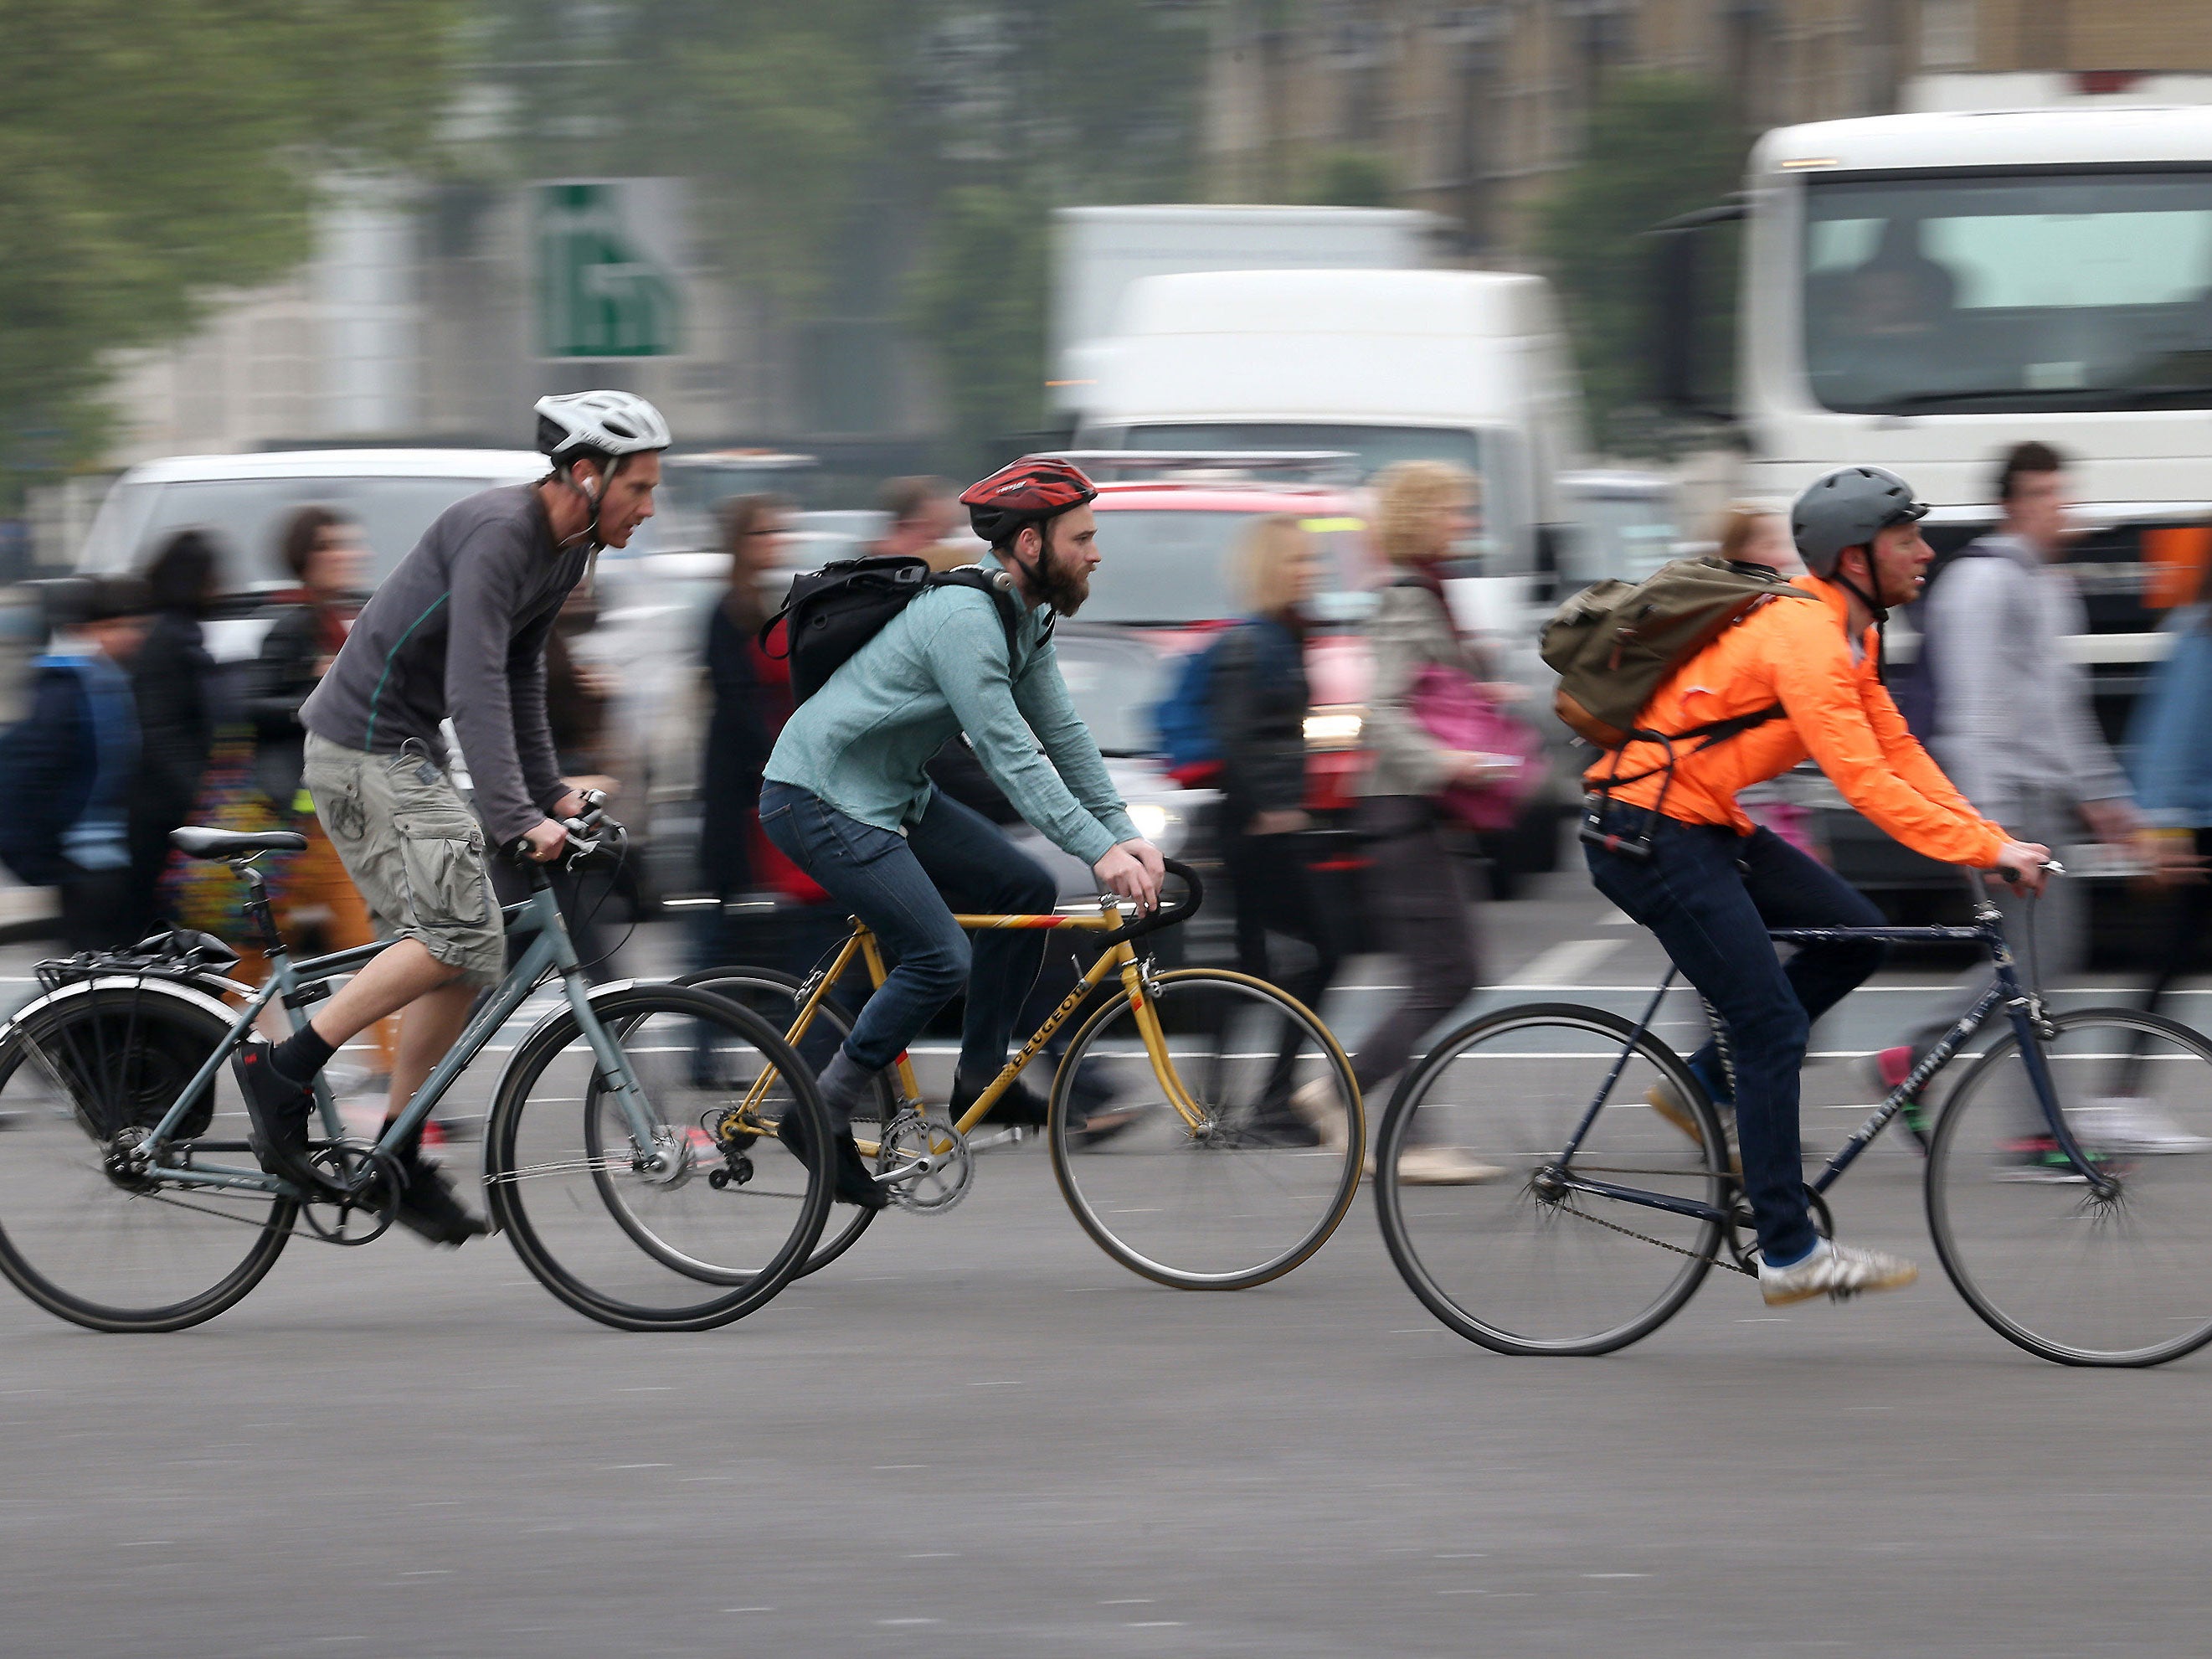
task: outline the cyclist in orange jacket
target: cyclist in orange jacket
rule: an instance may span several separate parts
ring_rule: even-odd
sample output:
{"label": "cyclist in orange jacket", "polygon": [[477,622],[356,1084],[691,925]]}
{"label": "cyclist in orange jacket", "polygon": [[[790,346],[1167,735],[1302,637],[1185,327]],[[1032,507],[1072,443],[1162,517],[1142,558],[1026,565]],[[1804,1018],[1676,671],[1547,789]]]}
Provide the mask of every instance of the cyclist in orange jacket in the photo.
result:
{"label": "cyclist in orange jacket", "polygon": [[[1800,946],[1784,963],[1767,939],[1768,927],[1876,927],[1884,920],[1874,905],[1826,867],[1747,818],[1735,793],[1812,757],[1856,808],[1907,846],[1942,861],[1993,869],[2040,891],[2049,849],[2018,841],[1972,808],[1913,738],[1881,682],[1880,623],[1920,591],[1931,553],[1917,526],[1927,510],[1902,478],[1877,467],[1844,467],[1822,476],[1800,495],[1790,514],[1793,538],[1810,574],[1793,583],[1818,603],[1783,597],[1757,607],[1672,674],[1637,720],[1644,731],[1682,733],[1720,720],[1745,722],[1733,735],[1705,744],[1638,742],[1590,768],[1587,860],[1599,890],[1655,934],[1728,1026],[1734,1097],[1711,1043],[1689,1062],[1717,1104],[1733,1105],[1745,1188],[1759,1233],[1761,1293],[1771,1305],[1832,1293],[1899,1287],[1917,1277],[1913,1263],[1881,1252],[1832,1243],[1815,1236],[1804,1196],[1798,1133],[1799,1076],[1812,1022],[1876,969],[1884,952],[1879,942],[1850,939]],[[1685,1128],[1693,1121],[1662,1085],[1651,1103]]]}

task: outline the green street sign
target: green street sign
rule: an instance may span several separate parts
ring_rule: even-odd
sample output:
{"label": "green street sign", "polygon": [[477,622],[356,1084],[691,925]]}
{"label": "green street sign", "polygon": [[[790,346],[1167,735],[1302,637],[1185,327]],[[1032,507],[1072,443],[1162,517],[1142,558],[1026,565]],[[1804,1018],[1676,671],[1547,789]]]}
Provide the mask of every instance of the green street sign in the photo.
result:
{"label": "green street sign", "polygon": [[672,356],[679,354],[682,321],[676,252],[680,181],[658,179],[605,179],[547,181],[532,185],[537,337],[541,357],[565,361]]}

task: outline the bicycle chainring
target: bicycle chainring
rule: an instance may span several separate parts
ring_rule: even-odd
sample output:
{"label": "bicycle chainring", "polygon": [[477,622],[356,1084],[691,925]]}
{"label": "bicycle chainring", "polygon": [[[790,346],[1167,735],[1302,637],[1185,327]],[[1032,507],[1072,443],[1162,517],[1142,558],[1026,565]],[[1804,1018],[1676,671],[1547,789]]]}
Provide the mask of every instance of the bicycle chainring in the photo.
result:
{"label": "bicycle chainring", "polygon": [[[1741,1271],[1756,1275],[1759,1260],[1755,1224],[1747,1198],[1739,1185],[1729,1188],[1729,1219],[1725,1238],[1727,1251]],[[1804,1192],[1809,1214],[1818,1237],[1832,1240],[1834,1233],[1832,1215],[1824,1196],[1808,1184]]]}
{"label": "bicycle chainring", "polygon": [[902,1208],[928,1214],[951,1209],[966,1195],[974,1177],[974,1156],[965,1136],[947,1123],[928,1120],[917,1112],[902,1111],[884,1125],[876,1164],[878,1175],[927,1159],[930,1167],[887,1186],[893,1202]]}
{"label": "bicycle chainring", "polygon": [[318,1194],[303,1200],[300,1216],[314,1236],[331,1244],[350,1248],[365,1245],[381,1237],[394,1223],[404,1181],[396,1160],[382,1150],[356,1140],[342,1139],[322,1144],[311,1153],[311,1163],[344,1191],[341,1198]]}

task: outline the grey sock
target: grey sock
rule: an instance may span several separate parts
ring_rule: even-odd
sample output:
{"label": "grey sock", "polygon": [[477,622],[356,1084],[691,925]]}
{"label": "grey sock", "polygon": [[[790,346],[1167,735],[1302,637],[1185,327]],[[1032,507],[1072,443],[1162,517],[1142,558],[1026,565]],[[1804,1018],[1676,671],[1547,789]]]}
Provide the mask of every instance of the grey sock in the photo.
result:
{"label": "grey sock", "polygon": [[878,1073],[856,1063],[842,1048],[819,1075],[819,1085],[827,1115],[833,1130],[848,1132],[854,1110],[866,1103],[872,1089]]}

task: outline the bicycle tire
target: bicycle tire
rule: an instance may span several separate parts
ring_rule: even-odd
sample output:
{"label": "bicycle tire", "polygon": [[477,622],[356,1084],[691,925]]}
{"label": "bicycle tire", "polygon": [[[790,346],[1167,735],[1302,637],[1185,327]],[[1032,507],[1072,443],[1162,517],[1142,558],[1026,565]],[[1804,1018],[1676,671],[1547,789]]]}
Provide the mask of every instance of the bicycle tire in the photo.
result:
{"label": "bicycle tire", "polygon": [[[1403,1078],[1383,1113],[1375,1156],[1375,1200],[1387,1249],[1407,1286],[1448,1328],[1498,1353],[1529,1356],[1595,1355],[1616,1351],[1651,1334],[1687,1304],[1711,1267],[1724,1239],[1724,1224],[1577,1192],[1547,1193],[1540,1184],[1595,1094],[1610,1055],[1622,1061],[1613,1093],[1577,1155],[1592,1176],[1617,1167],[1613,1147],[1629,1157],[1626,1172],[1668,1181],[1663,1190],[1726,1211],[1733,1188],[1717,1115],[1688,1066],[1663,1042],[1611,1012],[1572,1005],[1534,1003],[1471,1019],[1433,1046],[1424,1060]],[[1421,1110],[1446,1080],[1472,1104],[1428,1106],[1447,1121],[1422,1125],[1423,1138],[1460,1146],[1504,1173],[1490,1182],[1419,1188],[1421,1204],[1410,1200],[1400,1170]],[[1681,1261],[1641,1305],[1590,1322],[1565,1313],[1571,1289],[1644,1295],[1632,1285],[1647,1276],[1633,1264],[1646,1256],[1664,1267],[1679,1250]],[[1650,1112],[1633,1090],[1647,1075],[1672,1084],[1694,1118],[1694,1134]],[[1507,1284],[1487,1288],[1516,1254],[1528,1262],[1523,1276],[1548,1273],[1555,1283],[1538,1295]],[[1502,1039],[1548,1029],[1562,1035],[1507,1048]],[[1462,1073],[1468,1056],[1480,1048],[1486,1057]],[[1566,1081],[1565,1061],[1588,1060]],[[1593,1149],[1608,1164],[1591,1167]]]}
{"label": "bicycle tire", "polygon": [[[2133,1155],[2098,1145],[2099,1115],[2114,1109],[2094,1086],[2118,1077],[2160,1085],[2154,1098],[2131,1088],[2124,1099],[2154,1098],[2160,1113],[2212,1138],[2212,1042],[2180,1023],[2135,1009],[2079,1009],[2049,1016],[2051,1037],[2043,1047],[2061,1108],[2082,1148],[2114,1182],[2112,1197],[2100,1197],[2027,1115],[2039,1109],[2017,1065],[2018,1033],[1998,1036],[1950,1092],[1935,1130],[1923,1180],[1927,1216],[1940,1261],[1969,1307],[2009,1342],[2056,1364],[2137,1369],[2171,1362],[2212,1342],[2212,1149],[2163,1156]],[[2163,1257],[2170,1289],[2154,1281]]]}
{"label": "bicycle tire", "polygon": [[[36,1304],[72,1323],[106,1333],[175,1331],[199,1324],[233,1306],[261,1282],[289,1242],[298,1203],[271,1190],[128,1183],[106,1172],[106,1149],[124,1130],[155,1127],[198,1066],[225,1039],[230,1020],[222,1006],[201,994],[160,981],[78,981],[33,1002],[0,1030],[0,1114],[11,1121],[0,1137],[0,1272]],[[220,1139],[215,1160],[246,1167],[244,1107],[226,1066],[217,1073],[204,1118],[195,1110],[173,1148]]]}
{"label": "bicycle tire", "polygon": [[[797,976],[759,967],[732,966],[705,969],[676,978],[672,983],[726,996],[760,1014],[787,1036],[796,1018],[796,1008],[804,981]],[[833,1205],[821,1239],[796,1277],[805,1277],[817,1272],[853,1248],[879,1212],[834,1200]],[[875,1084],[878,1124],[888,1122],[898,1109],[887,1073],[878,1073]],[[815,1015],[842,1039],[849,1034],[852,1022],[833,1001],[824,999]],[[781,1017],[769,1013],[752,999],[763,993],[779,996],[790,1006]]]}
{"label": "bicycle tire", "polygon": [[[786,1074],[792,1110],[802,1113],[817,1146],[826,1143],[825,1119],[813,1076],[770,1024],[741,1006],[696,988],[652,984],[610,986],[592,994],[593,1014],[618,1042],[660,1114],[659,1141],[682,1164],[678,1177],[659,1177],[625,1160],[569,1151],[580,1139],[589,1147],[588,1114],[611,1109],[607,1094],[593,1086],[600,1071],[573,1009],[549,1014],[518,1046],[498,1081],[486,1134],[486,1183],[491,1212],[527,1268],[558,1300],[592,1319],[626,1330],[702,1330],[725,1325],[757,1310],[798,1274],[818,1238],[829,1209],[832,1175],[823,1159],[813,1167],[785,1152],[772,1137],[758,1144],[762,1158],[775,1158],[772,1174],[716,1187],[703,1178],[699,1133],[689,1121],[702,1098],[714,1112],[732,1101],[728,1092],[710,1085],[670,1113],[688,1085],[647,1060],[677,1054],[676,1071],[688,1070],[694,1034],[702,1024],[716,1026]],[[602,1176],[627,1180],[665,1197],[652,1215],[659,1249],[640,1248],[637,1212],[620,1216],[603,1198]],[[740,1254],[763,1265],[737,1284],[717,1282],[671,1266],[671,1251],[702,1261]],[[678,1231],[707,1244],[690,1249],[669,1236]]]}
{"label": "bicycle tire", "polygon": [[[1243,1290],[1269,1283],[1308,1260],[1334,1231],[1355,1199],[1364,1148],[1364,1117],[1349,1063],[1327,1027],[1303,1005],[1265,981],[1223,970],[1193,969],[1158,974],[1150,981],[1152,1001],[1179,1028],[1186,1012],[1197,1018],[1197,1037],[1182,1040],[1189,1063],[1176,1066],[1188,1088],[1196,1079],[1208,1126],[1194,1132],[1164,1102],[1149,1103],[1158,1130],[1136,1126],[1093,1152],[1078,1141],[1071,1103],[1079,1080],[1126,1096],[1141,1075],[1158,1081],[1139,1042],[1133,1053],[1111,1029],[1133,1010],[1128,993],[1119,991],[1085,1021],[1055,1073],[1048,1110],[1048,1136],[1055,1179],[1079,1224],[1109,1255],[1152,1282],[1185,1290]],[[1248,1018],[1265,1004],[1298,1036],[1292,1064],[1312,1078],[1332,1077],[1342,1144],[1337,1149],[1279,1144],[1288,1127],[1271,1098],[1282,1040],[1247,1054],[1218,1049],[1227,1022],[1209,1031],[1202,993],[1208,988],[1249,1004]],[[1249,1098],[1231,1098],[1229,1061],[1263,1060],[1272,1071]],[[1121,1205],[1119,1197],[1162,1198],[1170,1181],[1183,1187],[1188,1200],[1174,1222],[1138,1223],[1135,1216],[1168,1214],[1165,1204]],[[1221,1208],[1195,1196],[1200,1184],[1233,1193],[1228,1202],[1252,1205],[1279,1194],[1270,1212]],[[1232,1237],[1224,1222],[1257,1221]],[[1198,1052],[1205,1042],[1217,1042],[1210,1056]],[[1103,1047],[1109,1040],[1124,1043],[1119,1053]]]}

